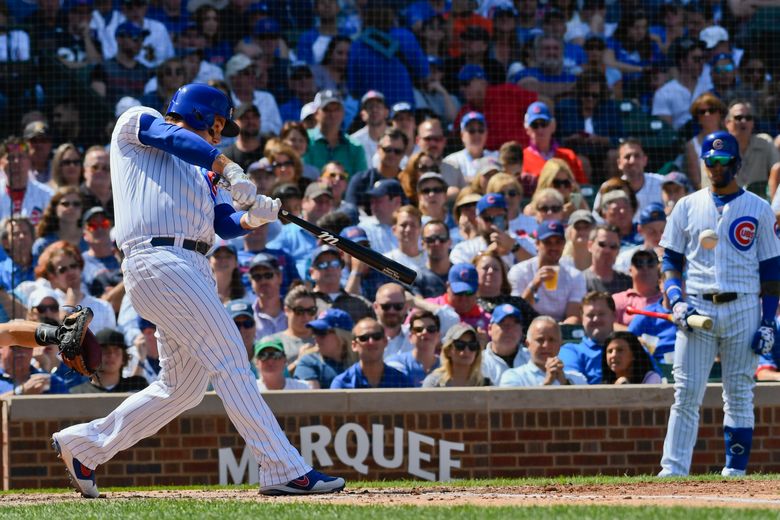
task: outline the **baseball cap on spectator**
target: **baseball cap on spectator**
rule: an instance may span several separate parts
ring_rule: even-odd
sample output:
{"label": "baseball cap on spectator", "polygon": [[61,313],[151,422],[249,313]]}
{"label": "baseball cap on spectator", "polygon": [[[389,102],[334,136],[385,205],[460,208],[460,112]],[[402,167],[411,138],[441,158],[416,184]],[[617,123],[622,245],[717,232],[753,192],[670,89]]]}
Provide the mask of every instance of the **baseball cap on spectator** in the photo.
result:
{"label": "baseball cap on spectator", "polygon": [[56,293],[53,289],[41,287],[32,292],[28,298],[28,310],[29,310],[40,305],[43,300],[47,298],[51,298],[58,302],[59,301]]}
{"label": "baseball cap on spectator", "polygon": [[75,8],[82,7],[93,7],[93,0],[66,0],[62,5],[62,10],[65,14]]}
{"label": "baseball cap on spectator", "polygon": [[229,0],[187,0],[187,10],[191,13],[196,12],[200,7],[204,6],[208,6],[212,7],[217,10],[221,10],[225,8],[229,4]]}
{"label": "baseball cap on spectator", "polygon": [[537,101],[528,106],[524,119],[525,125],[529,125],[538,120],[550,121],[552,118],[548,107],[544,102]]}
{"label": "baseball cap on spectator", "polygon": [[114,346],[121,347],[124,351],[128,348],[125,342],[124,335],[118,330],[111,328],[104,328],[94,335],[101,347]]}
{"label": "baseball cap on spectator", "polygon": [[329,89],[319,91],[315,96],[314,101],[317,109],[322,109],[329,104],[336,103],[343,106],[343,102],[341,97],[336,91]]}
{"label": "baseball cap on spectator", "polygon": [[442,184],[446,189],[448,186],[447,182],[441,174],[437,172],[425,172],[419,177],[417,184],[418,188],[424,181],[431,180],[435,180]]}
{"label": "baseball cap on spectator", "polygon": [[519,309],[511,304],[506,303],[496,306],[493,311],[490,322],[491,324],[495,323],[499,323],[505,318],[509,316],[514,317],[521,323],[523,323],[523,316]]}
{"label": "baseball cap on spectator", "polygon": [[628,201],[630,201],[628,194],[623,190],[614,190],[604,193],[601,199],[601,209],[603,209],[610,203],[621,199],[625,199]]}
{"label": "baseball cap on spectator", "polygon": [[728,32],[724,27],[717,25],[712,25],[701,30],[699,34],[699,38],[705,45],[707,50],[710,50],[717,46],[721,41],[729,42],[729,36]]}
{"label": "baseball cap on spectator", "polygon": [[115,108],[115,117],[118,119],[122,114],[128,110],[133,107],[142,105],[140,101],[135,98],[128,96],[124,96],[116,103]]}
{"label": "baseball cap on spectator", "polygon": [[483,114],[475,111],[470,111],[463,116],[460,123],[460,127],[461,131],[464,131],[468,124],[475,121],[481,122],[483,125],[487,126],[485,118]]}
{"label": "baseball cap on spectator", "polygon": [[332,329],[341,329],[347,331],[351,331],[353,327],[353,321],[349,314],[343,310],[331,307],[331,308],[321,313],[316,320],[308,322],[305,326],[308,328],[319,331],[326,331]]}
{"label": "baseball cap on spectator", "polygon": [[554,236],[565,237],[564,226],[562,222],[554,220],[548,220],[540,223],[537,228],[537,240],[542,241]]}
{"label": "baseball cap on spectator", "polygon": [[126,37],[142,39],[149,35],[150,32],[129,21],[120,24],[115,30],[115,37],[126,36]]}
{"label": "baseball cap on spectator", "polygon": [[44,138],[51,138],[51,135],[49,131],[49,126],[45,122],[41,121],[33,121],[26,125],[23,132],[23,138],[28,141],[30,140]]}
{"label": "baseball cap on spectator", "polygon": [[210,257],[214,255],[219,251],[225,249],[232,253],[233,255],[237,257],[237,250],[236,246],[227,241],[223,240],[219,240],[214,246],[213,250],[207,255]]}
{"label": "baseball cap on spectator", "polygon": [[280,339],[269,339],[264,341],[257,341],[254,345],[254,356],[257,357],[259,353],[266,349],[271,349],[276,350],[283,353],[285,352],[283,344]]}
{"label": "baseball cap on spectator", "polygon": [[225,78],[229,78],[235,75],[245,69],[249,67],[253,64],[251,59],[246,55],[241,53],[237,53],[231,57],[228,61],[225,66]]}
{"label": "baseball cap on spectator", "polygon": [[307,118],[316,114],[318,107],[316,102],[312,101],[303,105],[301,109],[300,116],[300,121],[305,121]]}
{"label": "baseball cap on spectator", "polygon": [[341,259],[341,255],[340,250],[332,246],[326,244],[318,247],[319,248],[315,249],[311,257],[311,263],[314,264],[318,261],[319,257],[327,253],[333,254],[337,256],[337,258]]}
{"label": "baseball cap on spectator", "polygon": [[94,206],[86,211],[82,216],[81,223],[82,226],[86,225],[87,222],[93,217],[97,215],[102,215],[107,219],[108,215],[106,211],[103,207],[99,206]]}
{"label": "baseball cap on spectator", "polygon": [[642,225],[648,224],[654,222],[666,222],[666,216],[663,204],[659,202],[654,202],[649,204],[641,211],[639,219],[639,224]]}
{"label": "baseball cap on spectator", "polygon": [[403,101],[397,103],[392,106],[391,113],[391,119],[395,118],[399,114],[405,112],[413,113],[413,109],[411,104],[407,102]]}
{"label": "baseball cap on spectator", "polygon": [[457,78],[459,83],[466,84],[470,82],[474,79],[480,79],[487,80],[487,76],[484,69],[480,65],[467,64],[462,67],[459,72]]}
{"label": "baseball cap on spectator", "polygon": [[261,252],[255,255],[250,262],[249,267],[250,272],[256,267],[265,267],[272,270],[280,271],[279,262],[277,257],[271,254]]}
{"label": "baseball cap on spectator", "polygon": [[474,328],[470,325],[466,323],[462,322],[458,322],[453,326],[449,328],[442,339],[442,345],[445,345],[461,338],[465,333],[470,332],[476,336],[476,332]]}
{"label": "baseball cap on spectator", "polygon": [[238,119],[244,116],[247,112],[251,111],[255,112],[260,117],[260,112],[256,105],[255,105],[250,102],[245,102],[240,105],[235,109],[233,118]]}
{"label": "baseball cap on spectator", "polygon": [[690,191],[690,183],[686,175],[682,173],[677,171],[673,171],[668,174],[663,178],[662,182],[662,186],[671,183],[684,187],[688,191]]}
{"label": "baseball cap on spectator", "polygon": [[226,303],[225,307],[233,320],[234,319],[241,316],[245,316],[254,319],[254,315],[253,310],[251,304],[246,301],[237,299],[238,300],[232,300]]}
{"label": "baseball cap on spectator", "polygon": [[386,104],[385,97],[382,93],[376,90],[369,90],[362,96],[361,101],[361,107],[365,106],[368,101],[376,99],[382,101],[383,104]]}
{"label": "baseball cap on spectator", "polygon": [[285,199],[292,198],[302,198],[301,192],[297,185],[290,183],[284,183],[276,186],[273,190],[271,196],[273,198]]}
{"label": "baseball cap on spectator", "polygon": [[448,283],[453,294],[472,293],[476,293],[478,288],[478,274],[475,266],[469,263],[458,263],[451,267],[448,274]]}
{"label": "baseball cap on spectator", "polygon": [[281,32],[279,23],[273,18],[262,18],[255,23],[253,34],[256,36],[263,38],[269,38],[278,37]]}
{"label": "baseball cap on spectator", "polygon": [[488,209],[493,208],[507,209],[505,198],[502,193],[489,193],[482,196],[477,203],[476,209],[478,216]]}
{"label": "baseball cap on spectator", "polygon": [[315,199],[320,196],[325,195],[330,196],[328,197],[333,198],[333,194],[331,188],[328,186],[318,182],[313,182],[306,187],[304,194],[304,198],[311,199]]}
{"label": "baseball cap on spectator", "polygon": [[466,195],[459,200],[455,201],[454,208],[456,210],[461,207],[466,205],[478,203],[482,196],[478,193],[472,193]]}
{"label": "baseball cap on spectator", "polygon": [[465,28],[460,34],[460,38],[465,41],[489,41],[490,36],[487,30],[481,27],[472,25]]}
{"label": "baseball cap on spectator", "polygon": [[341,231],[340,236],[348,239],[352,241],[361,245],[365,245],[369,244],[369,242],[366,231],[358,226],[348,226]]}
{"label": "baseball cap on spectator", "polygon": [[368,190],[367,195],[370,197],[379,197],[387,195],[391,197],[398,196],[403,196],[403,190],[399,181],[395,179],[382,179],[374,182],[372,189]]}
{"label": "baseball cap on spectator", "polygon": [[494,172],[498,172],[502,170],[502,167],[500,163],[496,158],[492,157],[484,157],[477,159],[474,163],[476,171],[476,177],[480,177],[489,173]]}
{"label": "baseball cap on spectator", "polygon": [[139,316],[137,320],[137,326],[139,330],[143,331],[151,328],[156,330],[156,328],[157,328],[155,324]]}
{"label": "baseball cap on spectator", "polygon": [[573,212],[570,216],[568,222],[568,226],[573,226],[580,222],[586,222],[591,225],[595,225],[596,223],[595,219],[592,214],[589,210],[580,209]]}

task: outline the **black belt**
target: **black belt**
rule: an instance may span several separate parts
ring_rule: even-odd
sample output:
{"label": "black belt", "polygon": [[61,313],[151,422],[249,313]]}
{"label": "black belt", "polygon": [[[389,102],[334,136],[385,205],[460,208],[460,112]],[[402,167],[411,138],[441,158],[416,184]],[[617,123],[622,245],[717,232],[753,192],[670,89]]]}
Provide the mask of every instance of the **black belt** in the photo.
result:
{"label": "black belt", "polygon": [[[188,250],[195,251],[203,255],[207,254],[211,247],[211,245],[206,242],[188,239],[184,239],[181,244],[181,247]],[[175,237],[155,237],[149,242],[153,246],[174,246],[176,241]]]}
{"label": "black belt", "polygon": [[704,300],[712,302],[718,304],[727,303],[736,300],[738,297],[738,293],[734,292],[727,292],[723,293],[713,293],[700,295]]}

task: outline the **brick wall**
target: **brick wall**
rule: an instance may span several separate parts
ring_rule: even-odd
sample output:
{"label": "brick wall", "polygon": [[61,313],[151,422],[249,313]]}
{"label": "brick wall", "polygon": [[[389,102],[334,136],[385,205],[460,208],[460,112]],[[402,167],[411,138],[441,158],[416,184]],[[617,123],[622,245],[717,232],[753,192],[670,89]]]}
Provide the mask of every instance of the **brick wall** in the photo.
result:
{"label": "brick wall", "polygon": [[[464,445],[464,451],[451,454],[462,466],[451,471],[453,478],[606,474],[647,474],[657,472],[673,390],[665,386],[620,387],[461,390],[276,392],[266,398],[293,444],[300,447],[302,428],[320,425],[335,433],[345,423],[359,424],[370,437],[374,423],[384,425],[384,454],[387,459],[393,456],[394,428]],[[161,429],[156,435],[119,454],[97,471],[100,486],[218,484],[218,449],[232,448],[236,460],[240,459],[245,445],[225,415],[217,396],[207,395],[202,404]],[[56,396],[48,397],[17,397],[2,402],[2,469],[4,489],[64,486],[63,467],[50,448],[50,433],[72,424],[108,413],[122,398],[114,396]],[[780,472],[780,383],[756,387],[756,429],[750,471]],[[724,463],[719,384],[707,389],[692,472],[718,472]],[[394,470],[375,465],[369,449],[367,474],[361,474],[338,459],[332,443],[326,448],[335,465],[324,469],[351,479],[409,478],[408,462]],[[421,463],[421,469],[439,474],[438,450],[426,445],[422,450],[433,454],[430,461]],[[354,434],[347,443],[349,454],[356,453]]]}

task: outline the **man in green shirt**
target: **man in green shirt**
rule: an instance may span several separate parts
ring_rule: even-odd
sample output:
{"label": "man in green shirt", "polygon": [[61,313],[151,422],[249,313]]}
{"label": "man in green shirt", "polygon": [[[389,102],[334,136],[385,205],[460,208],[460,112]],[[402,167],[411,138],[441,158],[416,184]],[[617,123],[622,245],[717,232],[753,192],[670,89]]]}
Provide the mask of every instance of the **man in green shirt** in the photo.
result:
{"label": "man in green shirt", "polygon": [[318,107],[316,112],[317,126],[308,131],[310,143],[307,151],[303,158],[304,162],[321,170],[327,162],[338,161],[350,176],[367,169],[365,154],[362,146],[350,138],[341,128],[344,117],[344,108],[340,96],[334,90],[323,90],[316,94],[314,102]]}

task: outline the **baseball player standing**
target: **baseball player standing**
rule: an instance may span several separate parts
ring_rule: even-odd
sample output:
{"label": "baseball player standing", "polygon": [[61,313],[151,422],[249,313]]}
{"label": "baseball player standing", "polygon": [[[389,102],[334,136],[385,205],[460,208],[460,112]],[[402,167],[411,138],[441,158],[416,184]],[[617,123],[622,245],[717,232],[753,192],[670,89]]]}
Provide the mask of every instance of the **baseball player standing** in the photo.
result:
{"label": "baseball player standing", "polygon": [[[127,292],[138,314],[156,324],[161,371],[158,380],[121,403],[109,416],[65,429],[53,435],[53,444],[66,465],[76,488],[86,497],[98,497],[94,468],[110,460],[116,453],[153,434],[185,410],[199,404],[210,381],[232,421],[259,463],[260,492],[266,494],[298,494],[336,492],[344,488],[344,480],[313,471],[289,442],[258,391],[239,332],[217,296],[215,282],[206,256],[216,231],[224,240],[245,234],[250,230],[277,219],[280,202],[259,194],[242,169],[213,147],[225,136],[236,136],[239,127],[232,121],[233,103],[216,88],[191,83],[180,88],[173,96],[165,118],[151,108],[139,107],[128,110],[118,120],[111,139],[111,170],[116,212],[116,240],[125,254],[122,268]],[[233,209],[228,192],[218,189],[215,180],[219,174],[230,183],[233,202],[250,207],[246,212]]]}
{"label": "baseball player standing", "polygon": [[[754,423],[753,402],[754,373],[759,353],[771,351],[774,340],[774,322],[780,291],[780,242],[773,212],[764,200],[740,188],[735,179],[741,165],[738,143],[730,133],[719,131],[706,136],[700,153],[711,185],[681,199],[675,206],[668,220],[660,245],[665,248],[663,267],[665,278],[664,288],[678,326],[674,355],[675,401],[671,409],[659,476],[688,475],[698,429],[699,413],[708,377],[716,355],[720,356],[722,367],[726,461],[722,476],[745,476],[751,447]],[[691,329],[687,324],[687,317],[700,313],[714,318],[713,330]],[[687,271],[684,297],[681,272]]]}

